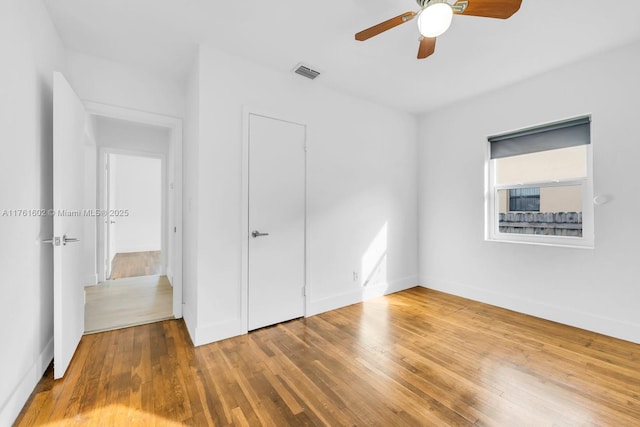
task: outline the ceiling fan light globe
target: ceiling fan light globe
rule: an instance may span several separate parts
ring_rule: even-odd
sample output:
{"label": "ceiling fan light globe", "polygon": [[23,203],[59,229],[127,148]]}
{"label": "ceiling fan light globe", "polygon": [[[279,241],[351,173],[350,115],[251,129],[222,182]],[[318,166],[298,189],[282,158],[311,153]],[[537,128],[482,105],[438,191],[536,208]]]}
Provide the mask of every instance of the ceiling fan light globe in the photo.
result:
{"label": "ceiling fan light globe", "polygon": [[453,11],[450,5],[446,3],[435,3],[429,5],[420,12],[418,18],[417,17],[418,28],[422,36],[431,38],[440,36],[442,34],[447,31],[451,23],[453,15]]}

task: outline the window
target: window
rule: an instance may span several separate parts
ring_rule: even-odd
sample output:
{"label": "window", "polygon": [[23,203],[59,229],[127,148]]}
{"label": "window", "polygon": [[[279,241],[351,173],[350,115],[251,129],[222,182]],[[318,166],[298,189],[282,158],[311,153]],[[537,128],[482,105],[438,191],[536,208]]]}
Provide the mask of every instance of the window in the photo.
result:
{"label": "window", "polygon": [[509,189],[509,211],[534,211],[538,212],[540,209],[540,187],[535,187],[533,188],[521,188]]}
{"label": "window", "polygon": [[590,118],[586,116],[489,137],[487,209],[486,220],[486,239],[491,240],[587,247],[593,247],[593,221],[591,157]]}

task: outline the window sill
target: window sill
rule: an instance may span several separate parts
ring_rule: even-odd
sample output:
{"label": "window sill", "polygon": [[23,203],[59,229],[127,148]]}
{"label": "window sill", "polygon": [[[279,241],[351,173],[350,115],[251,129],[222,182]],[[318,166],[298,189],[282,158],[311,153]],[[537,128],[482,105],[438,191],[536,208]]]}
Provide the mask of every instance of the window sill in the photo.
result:
{"label": "window sill", "polygon": [[568,248],[581,249],[595,249],[593,239],[584,238],[566,237],[549,239],[551,238],[537,238],[534,236],[525,236],[519,235],[517,239],[512,238],[494,237],[489,237],[485,238],[485,241],[490,242],[502,243],[519,244]]}

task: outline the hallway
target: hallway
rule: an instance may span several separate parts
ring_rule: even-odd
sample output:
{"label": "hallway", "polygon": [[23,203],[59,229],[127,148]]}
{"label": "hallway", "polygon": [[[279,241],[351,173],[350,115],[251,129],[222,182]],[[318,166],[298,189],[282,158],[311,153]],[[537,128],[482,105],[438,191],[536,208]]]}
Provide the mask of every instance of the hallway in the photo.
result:
{"label": "hallway", "polygon": [[173,318],[172,305],[173,289],[166,276],[157,275],[108,280],[98,285],[85,287],[86,300],[85,305],[85,333],[92,333],[154,322]]}

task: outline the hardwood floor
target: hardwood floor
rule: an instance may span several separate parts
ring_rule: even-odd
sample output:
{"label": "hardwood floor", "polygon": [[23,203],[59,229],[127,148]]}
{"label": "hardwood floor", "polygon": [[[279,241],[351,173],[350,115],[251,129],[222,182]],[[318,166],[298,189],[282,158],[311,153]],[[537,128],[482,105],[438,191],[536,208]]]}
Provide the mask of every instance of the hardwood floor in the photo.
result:
{"label": "hardwood floor", "polygon": [[94,425],[107,426],[134,425],[301,426],[305,425],[418,426],[640,426],[640,345],[584,331],[426,289],[416,288],[304,319],[297,320],[193,349],[182,321],[175,320],[84,336],[64,380],[53,382],[49,371],[21,413],[16,425]]}
{"label": "hardwood floor", "polygon": [[110,279],[117,279],[161,274],[162,270],[161,251],[147,251],[143,252],[117,253],[112,260],[111,272]]}
{"label": "hardwood floor", "polygon": [[85,287],[86,300],[85,305],[85,333],[90,333],[142,324],[160,320],[168,319],[173,317],[173,289],[166,276],[145,276],[125,279],[109,280],[98,285]]}

